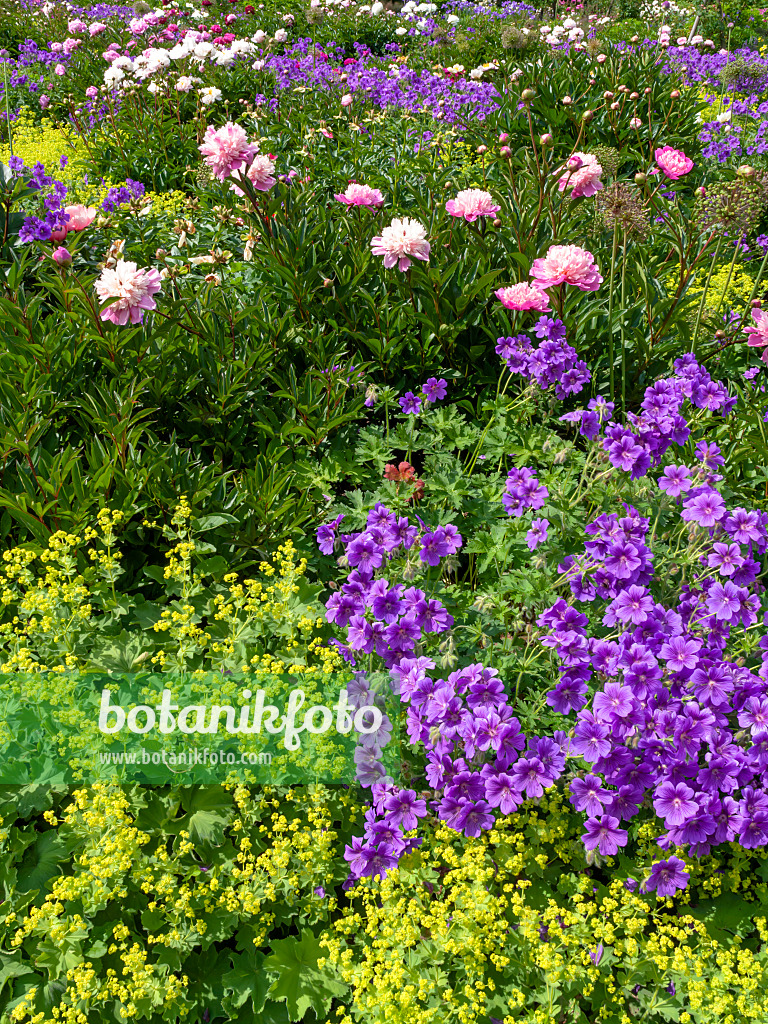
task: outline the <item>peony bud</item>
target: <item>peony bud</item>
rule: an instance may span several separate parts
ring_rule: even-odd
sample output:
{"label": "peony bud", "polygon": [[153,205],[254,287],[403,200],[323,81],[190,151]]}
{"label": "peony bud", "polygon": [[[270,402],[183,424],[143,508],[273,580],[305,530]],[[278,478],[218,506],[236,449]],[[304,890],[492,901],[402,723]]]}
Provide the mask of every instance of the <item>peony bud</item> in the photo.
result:
{"label": "peony bud", "polygon": [[606,90],[603,95],[604,100],[605,99],[612,99],[614,98],[614,94],[611,90]]}
{"label": "peony bud", "polygon": [[512,155],[511,147],[507,146],[502,146],[499,152],[500,156],[505,159],[510,159]]}
{"label": "peony bud", "polygon": [[495,218],[492,222],[492,226],[495,228],[499,228],[501,226],[502,222],[499,218]]}
{"label": "peony bud", "polygon": [[721,330],[717,330],[715,333],[715,337],[717,340],[721,340],[726,337],[725,331]]}
{"label": "peony bud", "polygon": [[553,142],[553,136],[549,133],[545,133],[540,136],[540,144],[543,146],[550,146]]}
{"label": "peony bud", "polygon": [[644,91],[644,95],[650,95],[652,91],[653,90],[649,87],[647,87]]}
{"label": "peony bud", "polygon": [[477,147],[476,151],[479,155],[483,155],[488,151],[487,146],[483,145],[481,145]]}
{"label": "peony bud", "polygon": [[353,98],[351,94],[348,93],[341,97],[341,106],[346,108],[350,106],[353,102]]}
{"label": "peony bud", "polygon": [[65,247],[59,247],[52,252],[52,258],[59,266],[68,267],[72,265],[72,256]]}
{"label": "peony bud", "polygon": [[583,112],[582,116],[582,120],[586,123],[592,120],[594,116],[594,111],[588,109]]}
{"label": "peony bud", "polygon": [[532,101],[535,97],[535,92],[529,88],[524,90],[521,94],[521,98],[524,103],[528,103]]}
{"label": "peony bud", "polygon": [[563,105],[568,106],[572,105],[573,101],[571,97],[572,96],[567,95],[563,97],[562,101]]}
{"label": "peony bud", "polygon": [[673,90],[670,94],[671,99],[676,100],[680,98],[680,94],[679,90]]}
{"label": "peony bud", "polygon": [[736,172],[738,176],[748,180],[755,178],[755,170],[752,166],[748,165],[740,165]]}
{"label": "peony bud", "polygon": [[328,288],[332,286],[332,279],[326,277],[323,281],[323,286],[324,288]]}
{"label": "peony bud", "polygon": [[630,99],[634,101],[638,100],[639,98],[639,93],[633,91],[630,95]]}
{"label": "peony bud", "polygon": [[508,133],[504,132],[500,133],[498,141],[503,144],[507,142],[509,138],[509,137]]}
{"label": "peony bud", "polygon": [[647,181],[647,176],[644,172],[639,172],[634,176],[634,180],[637,185],[645,185]]}
{"label": "peony bud", "polygon": [[762,305],[762,300],[758,298],[751,300],[751,304],[753,307],[760,308]]}

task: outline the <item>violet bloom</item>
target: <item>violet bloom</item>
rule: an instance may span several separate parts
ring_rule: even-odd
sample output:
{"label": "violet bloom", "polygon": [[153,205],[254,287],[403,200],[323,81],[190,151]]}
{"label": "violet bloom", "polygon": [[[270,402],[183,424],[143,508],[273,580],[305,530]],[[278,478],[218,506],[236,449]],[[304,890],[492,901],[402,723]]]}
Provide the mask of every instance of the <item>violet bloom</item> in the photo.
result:
{"label": "violet bloom", "polygon": [[665,782],[658,788],[654,797],[653,804],[656,811],[664,820],[667,828],[681,826],[698,811],[699,805],[695,800],[691,799],[694,795],[694,791],[682,782],[674,785],[670,782]]}
{"label": "violet bloom", "polygon": [[578,811],[584,811],[591,816],[601,814],[606,803],[610,803],[612,794],[603,787],[601,779],[597,776],[591,773],[582,778],[578,777],[572,780],[570,786],[570,801]]}
{"label": "violet bloom", "polygon": [[410,415],[418,415],[421,407],[421,399],[409,390],[403,397],[398,400],[400,406],[405,414]]}
{"label": "violet bloom", "polygon": [[609,815],[602,815],[599,819],[595,817],[589,817],[585,823],[586,832],[582,836],[585,848],[591,850],[597,847],[602,856],[611,856],[617,853],[619,849],[627,844],[627,831],[619,828],[619,820]]}
{"label": "violet bloom", "polygon": [[539,544],[547,541],[549,522],[546,518],[538,518],[531,521],[531,528],[526,535],[527,546],[532,551],[536,549]]}
{"label": "violet bloom", "polygon": [[446,538],[445,531],[442,527],[437,527],[436,531],[423,535],[421,542],[421,549],[419,553],[420,560],[433,567],[438,565],[441,559],[451,554],[452,546]]}
{"label": "violet bloom", "polygon": [[498,807],[502,815],[512,814],[522,804],[522,796],[513,776],[503,771],[496,774],[489,774],[485,779],[485,792],[486,798],[491,807]]}
{"label": "violet bloom", "polygon": [[709,555],[707,564],[711,568],[717,568],[720,576],[732,576],[744,563],[745,559],[738,544],[714,543],[713,550]]}
{"label": "violet bloom", "polygon": [[703,527],[712,528],[726,513],[726,508],[722,497],[716,490],[709,489],[685,501],[681,515],[682,520],[694,522]]}
{"label": "violet bloom", "polygon": [[681,493],[690,489],[692,485],[691,482],[689,469],[685,466],[679,466],[671,465],[664,468],[662,477],[658,479],[658,486],[661,490],[665,491],[672,497],[679,497]]}
{"label": "violet bloom", "polygon": [[437,379],[431,376],[421,388],[422,392],[425,397],[425,401],[431,403],[445,399],[447,394],[447,382],[443,379]]}
{"label": "violet bloom", "polygon": [[644,623],[654,608],[654,601],[645,588],[637,585],[631,585],[626,590],[622,591],[612,604],[611,609],[617,621],[625,623],[630,622],[637,626]]}
{"label": "violet bloom", "polygon": [[747,593],[727,579],[724,584],[716,581],[709,589],[706,604],[707,610],[717,618],[727,621],[731,621],[734,615],[739,612],[741,605],[741,597]]}
{"label": "violet bloom", "polygon": [[408,789],[393,793],[386,797],[384,804],[386,812],[386,822],[391,825],[400,825],[406,832],[417,827],[418,818],[426,816],[426,803],[424,799],[418,799],[415,791]]}
{"label": "violet bloom", "polygon": [[685,863],[675,856],[671,856],[668,860],[661,861],[653,865],[651,872],[643,887],[645,892],[656,891],[660,897],[672,896],[675,892],[686,888],[690,876],[685,870]]}
{"label": "violet bloom", "polygon": [[674,672],[681,672],[685,669],[695,669],[699,661],[698,654],[702,646],[702,642],[694,638],[681,636],[674,636],[661,646],[659,656],[666,661],[669,669]]}

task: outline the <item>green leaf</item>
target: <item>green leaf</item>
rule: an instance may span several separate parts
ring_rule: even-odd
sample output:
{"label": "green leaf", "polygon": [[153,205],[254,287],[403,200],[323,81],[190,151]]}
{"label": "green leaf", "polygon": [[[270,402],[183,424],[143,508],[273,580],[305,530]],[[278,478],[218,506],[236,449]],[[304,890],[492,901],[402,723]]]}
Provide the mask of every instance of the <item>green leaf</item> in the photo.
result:
{"label": "green leaf", "polygon": [[317,962],[326,952],[319,941],[309,929],[302,929],[301,939],[291,938],[272,942],[273,953],[264,962],[265,969],[278,975],[269,990],[270,997],[276,1000],[285,1001],[290,1019],[296,1021],[304,1019],[308,1009],[312,1008],[318,1020],[326,1016],[334,997],[342,997],[347,991],[347,986],[318,969]]}
{"label": "green leaf", "polygon": [[66,849],[65,844],[56,831],[52,830],[41,834],[36,843],[29,849],[22,862],[19,872],[16,887],[19,892],[40,891],[44,888],[48,881],[59,873],[59,864],[66,859]]}

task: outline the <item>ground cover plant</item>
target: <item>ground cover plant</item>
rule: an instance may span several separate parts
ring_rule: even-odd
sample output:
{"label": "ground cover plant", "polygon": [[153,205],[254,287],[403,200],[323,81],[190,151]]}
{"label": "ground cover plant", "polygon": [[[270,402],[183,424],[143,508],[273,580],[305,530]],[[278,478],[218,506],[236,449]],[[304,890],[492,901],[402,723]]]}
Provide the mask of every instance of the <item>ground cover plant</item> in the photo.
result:
{"label": "ground cover plant", "polygon": [[393,691],[397,772],[374,741],[355,751],[355,783],[264,784],[225,773],[213,784],[59,781],[53,762],[69,747],[53,734],[50,755],[23,762],[5,724],[0,735],[19,773],[0,786],[0,1023],[94,1024],[105,1020],[461,1024],[569,1022],[739,1024],[768,1018],[768,609],[764,592],[768,545],[768,141],[768,34],[763,10],[718,3],[358,3],[348,0],[79,5],[0,0],[0,662],[6,718],[63,698],[70,676],[150,672],[154,681],[214,673],[231,692],[285,674],[308,689],[338,681],[361,703],[374,676]]}

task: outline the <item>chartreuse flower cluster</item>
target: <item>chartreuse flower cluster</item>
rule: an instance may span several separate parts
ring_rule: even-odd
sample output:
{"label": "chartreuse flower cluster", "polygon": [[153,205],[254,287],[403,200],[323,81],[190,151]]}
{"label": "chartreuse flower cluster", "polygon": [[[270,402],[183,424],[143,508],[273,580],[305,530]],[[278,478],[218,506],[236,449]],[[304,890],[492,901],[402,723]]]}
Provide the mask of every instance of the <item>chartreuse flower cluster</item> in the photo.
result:
{"label": "chartreuse flower cluster", "polygon": [[[133,641],[141,637],[142,651],[136,655],[135,664],[167,671],[183,668],[191,671],[234,670],[261,675],[284,672],[323,679],[343,662],[336,649],[325,645],[321,632],[325,626],[317,596],[319,589],[306,581],[306,559],[299,559],[291,540],[280,546],[271,561],[262,561],[254,577],[240,580],[237,574],[227,572],[218,578],[196,570],[200,558],[190,506],[182,498],[165,533],[171,543],[162,572],[165,595],[148,604],[155,622],[143,630],[132,630]],[[97,515],[95,525],[85,528],[81,534],[53,533],[44,549],[31,545],[5,550],[0,563],[0,671],[7,674],[22,672],[53,673],[108,666],[101,660],[108,640],[124,622],[124,609],[136,607],[137,598],[119,591],[120,578],[124,575],[118,533],[126,523],[123,511],[103,509]]]}
{"label": "chartreuse flower cluster", "polygon": [[[75,791],[57,812],[47,811],[39,843],[60,861],[70,857],[66,873],[54,876],[34,903],[17,892],[0,907],[2,946],[29,965],[14,1006],[3,1020],[11,1024],[84,1024],[99,1020],[200,1020],[212,1007],[192,987],[200,978],[202,954],[212,972],[232,972],[233,962],[255,974],[260,953],[290,907],[310,925],[323,924],[336,901],[323,895],[334,886],[335,849],[338,843],[328,792],[316,787],[251,790],[239,786],[231,793],[220,787],[195,793],[177,788],[151,794],[97,785]],[[5,830],[0,836],[4,859],[18,857],[19,848]],[[351,794],[342,792],[333,801],[354,816]],[[241,953],[220,952],[216,945],[236,941]],[[186,812],[180,827],[171,824],[181,804]],[[214,816],[221,829],[215,836],[205,829]],[[247,994],[231,996],[239,1007],[247,998]]]}
{"label": "chartreuse flower cluster", "polygon": [[[735,847],[710,860],[686,864],[693,877],[688,891],[674,898],[640,893],[636,879],[658,852],[647,827],[638,839],[633,859],[604,858],[584,872],[577,818],[553,789],[537,805],[510,815],[476,838],[464,839],[438,821],[420,846],[383,879],[361,879],[350,892],[351,899],[326,940],[327,957],[354,991],[350,1011],[338,1015],[341,1023],[473,1024],[492,1019],[540,1024],[566,1018],[631,1024],[635,1019],[722,1022],[764,1021],[768,1006],[764,988],[768,975],[765,947],[766,919],[758,913],[765,897],[766,856],[762,850],[753,857]],[[733,936],[718,926],[717,908],[724,909],[728,900],[744,912]],[[742,937],[750,931],[756,937],[747,944]],[[723,897],[719,905],[710,901],[713,894]]]}

